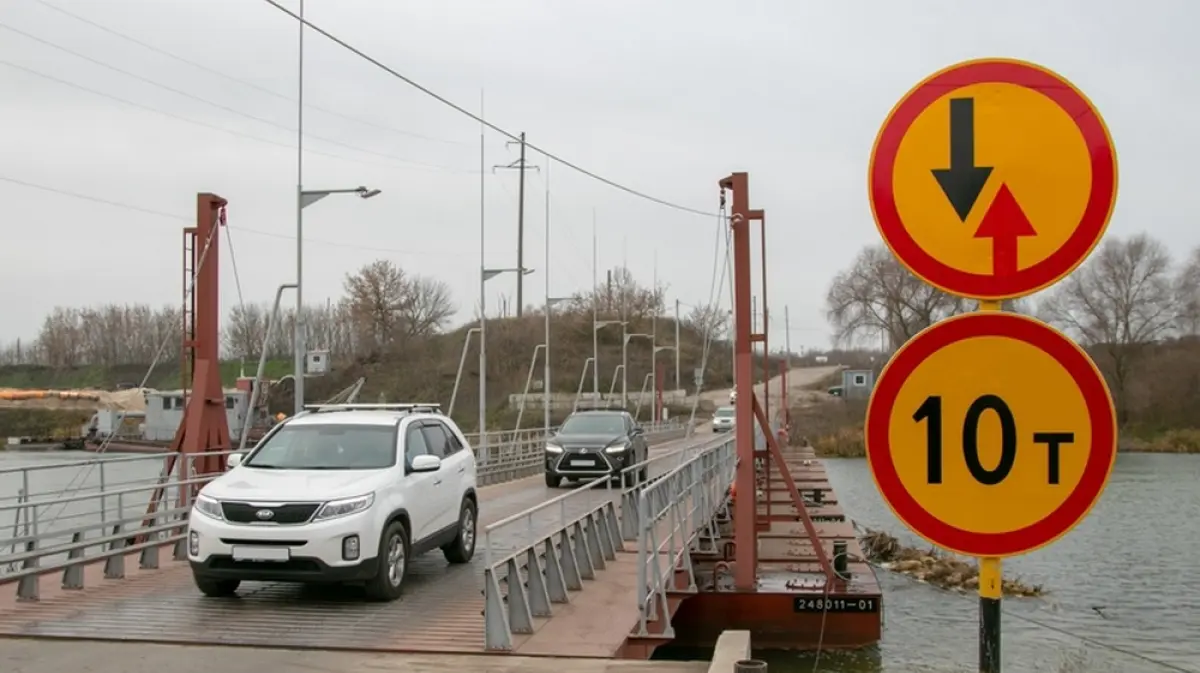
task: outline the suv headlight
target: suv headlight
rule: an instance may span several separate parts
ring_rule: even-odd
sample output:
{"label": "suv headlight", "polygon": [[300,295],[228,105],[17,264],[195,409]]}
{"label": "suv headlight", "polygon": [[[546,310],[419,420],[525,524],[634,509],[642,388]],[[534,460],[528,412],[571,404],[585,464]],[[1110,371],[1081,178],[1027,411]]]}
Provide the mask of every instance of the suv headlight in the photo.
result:
{"label": "suv headlight", "polygon": [[202,494],[198,494],[194,504],[194,510],[204,515],[217,520],[224,520],[223,513],[220,503],[216,500]]}
{"label": "suv headlight", "polygon": [[546,452],[556,454],[563,452],[563,448],[557,444],[549,443],[546,446]]}
{"label": "suv headlight", "polygon": [[626,451],[629,447],[628,443],[621,443],[619,444],[613,445],[606,447],[604,451],[611,454],[620,453]]}
{"label": "suv headlight", "polygon": [[313,521],[321,521],[349,515],[368,509],[373,503],[375,498],[374,493],[370,494],[326,502],[320,509]]}

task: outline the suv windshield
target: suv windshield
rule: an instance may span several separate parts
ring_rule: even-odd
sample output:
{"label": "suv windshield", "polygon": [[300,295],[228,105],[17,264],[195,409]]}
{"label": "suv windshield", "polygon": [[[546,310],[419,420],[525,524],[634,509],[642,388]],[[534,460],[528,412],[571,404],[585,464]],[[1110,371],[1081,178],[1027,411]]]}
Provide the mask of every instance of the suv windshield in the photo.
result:
{"label": "suv windshield", "polygon": [[560,430],[560,434],[569,435],[619,435],[625,433],[625,424],[623,416],[618,414],[590,414],[588,415],[574,415],[565,420]]}
{"label": "suv windshield", "polygon": [[715,417],[722,418],[726,418],[735,416],[735,410],[731,407],[723,407],[716,410]]}
{"label": "suv windshield", "polygon": [[289,425],[283,427],[256,450],[242,465],[262,469],[324,470],[366,470],[392,467],[396,461],[396,428],[389,425],[307,424]]}

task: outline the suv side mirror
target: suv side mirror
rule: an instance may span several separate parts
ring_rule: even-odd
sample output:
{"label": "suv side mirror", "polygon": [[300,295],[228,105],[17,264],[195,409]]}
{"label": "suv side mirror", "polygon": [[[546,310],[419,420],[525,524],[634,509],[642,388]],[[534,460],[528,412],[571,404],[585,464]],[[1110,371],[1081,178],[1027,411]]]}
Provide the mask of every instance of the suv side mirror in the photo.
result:
{"label": "suv side mirror", "polygon": [[417,455],[412,459],[410,471],[414,473],[434,472],[439,470],[441,466],[441,460],[439,457],[427,454]]}
{"label": "suv side mirror", "polygon": [[232,453],[226,457],[226,467],[227,471],[232,469],[240,465],[245,457],[245,453]]}
{"label": "suv side mirror", "polygon": [[636,426],[632,429],[631,434],[634,435],[640,435],[644,433],[644,429],[640,426]]}

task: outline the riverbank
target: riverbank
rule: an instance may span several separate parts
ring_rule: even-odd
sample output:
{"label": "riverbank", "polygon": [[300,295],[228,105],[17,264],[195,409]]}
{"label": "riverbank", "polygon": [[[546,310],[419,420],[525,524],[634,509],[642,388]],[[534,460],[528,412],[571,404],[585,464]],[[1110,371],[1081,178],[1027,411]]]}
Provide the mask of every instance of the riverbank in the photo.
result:
{"label": "riverbank", "polygon": [[[945,590],[964,592],[977,591],[979,584],[979,570],[976,564],[931,548],[923,549],[905,545],[897,538],[883,531],[855,526],[866,560],[884,569],[902,574]],[[1046,592],[1042,585],[1026,583],[1018,578],[1007,577],[1002,580],[1002,592],[1004,596],[1019,597],[1040,597]]]}

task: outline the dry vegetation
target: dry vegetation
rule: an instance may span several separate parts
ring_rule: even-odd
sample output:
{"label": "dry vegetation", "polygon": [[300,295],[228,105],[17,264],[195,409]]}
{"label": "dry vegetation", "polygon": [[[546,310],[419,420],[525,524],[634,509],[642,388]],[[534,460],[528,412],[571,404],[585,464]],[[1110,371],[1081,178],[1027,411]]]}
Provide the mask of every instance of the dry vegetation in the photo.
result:
{"label": "dry vegetation", "polygon": [[[445,283],[408,274],[391,262],[380,259],[345,277],[345,295],[339,302],[305,308],[310,348],[330,350],[333,373],[307,382],[307,398],[323,399],[366,376],[360,400],[433,400],[449,403],[467,330],[478,322],[447,329],[456,308]],[[112,305],[93,308],[56,308],[46,317],[37,338],[0,347],[0,387],[66,389],[87,387],[109,389],[120,383],[140,383],[161,343],[168,346],[147,385],[163,390],[180,386],[178,350],[181,316],[176,306],[157,309],[142,305]],[[607,283],[555,307],[552,319],[552,391],[575,393],[585,359],[592,355],[593,303],[600,319],[626,319],[629,333],[649,333],[656,315],[660,346],[674,341],[674,316],[667,316],[664,287],[650,288],[640,284],[626,268],[615,268]],[[489,318],[487,323],[489,423],[506,427],[515,420],[506,408],[507,396],[523,391],[534,347],[544,340],[544,314],[541,307],[528,307],[522,317]],[[701,365],[706,329],[716,341],[710,346],[705,387],[709,389],[732,385],[726,312],[696,308],[681,319],[681,385],[692,389],[692,371]],[[251,304],[235,308],[223,323],[223,380],[231,385],[245,361],[245,371],[252,373],[266,336],[270,305]],[[295,311],[283,308],[267,347],[270,378],[289,373]],[[475,338],[464,371],[455,411],[466,429],[477,426],[479,370]],[[606,392],[621,358],[621,328],[610,327],[599,330],[601,388]],[[638,392],[651,365],[649,343],[637,340],[628,347],[629,389]],[[273,389],[269,401],[272,411],[292,409],[290,380]],[[668,388],[674,388],[674,356],[668,351],[658,354]],[[47,424],[46,418],[9,421],[21,427]],[[525,421],[540,424],[541,413],[526,413]],[[533,378],[543,378],[540,361]]]}
{"label": "dry vegetation", "polygon": [[[1200,453],[1200,249],[1176,265],[1163,244],[1143,234],[1126,239],[1110,237],[1078,270],[1035,301],[1019,301],[1006,306],[1008,310],[1032,314],[1066,331],[1091,354],[1109,384],[1117,411],[1123,450]],[[972,309],[968,303],[935,290],[909,274],[882,245],[863,249],[852,266],[835,277],[827,296],[828,316],[839,345],[882,344],[889,352],[938,319]],[[833,400],[793,411],[800,431],[793,436],[806,436],[821,455],[863,456],[862,424],[865,407],[864,402]],[[858,367],[880,369],[882,356],[869,363],[863,351],[857,351]]]}
{"label": "dry vegetation", "polygon": [[[944,553],[932,547],[924,550],[903,545],[898,539],[882,531],[865,528],[860,533],[860,542],[867,560],[891,571],[899,573],[944,589],[955,591],[976,591],[979,585],[979,571],[977,563]],[[1026,584],[1018,578],[1003,578],[1001,590],[1005,596],[1033,597],[1042,596],[1046,592],[1041,585]]]}

